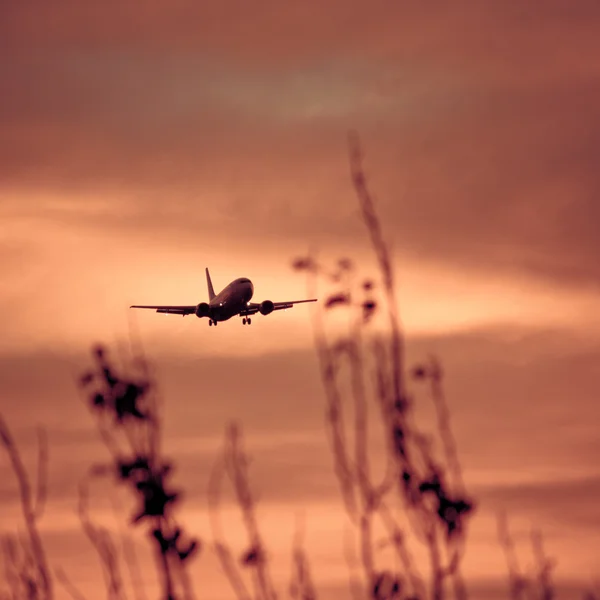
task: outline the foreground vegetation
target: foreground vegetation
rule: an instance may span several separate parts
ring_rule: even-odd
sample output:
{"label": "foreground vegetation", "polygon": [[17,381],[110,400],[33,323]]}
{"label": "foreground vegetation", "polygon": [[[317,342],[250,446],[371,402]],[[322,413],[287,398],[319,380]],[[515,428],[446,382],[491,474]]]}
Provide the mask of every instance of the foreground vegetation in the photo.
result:
{"label": "foreground vegetation", "polygon": [[[477,510],[477,500],[468,492],[462,474],[443,385],[441,362],[433,356],[416,365],[407,365],[392,260],[364,173],[359,140],[350,138],[351,178],[378,266],[377,277],[362,279],[350,258],[340,259],[332,268],[307,255],[294,261],[293,269],[307,274],[311,297],[324,282],[331,289],[314,318],[315,344],[325,396],[325,419],[336,479],[347,515],[355,533],[357,565],[349,565],[349,593],[355,598],[414,600],[467,599],[470,593],[461,571],[471,519]],[[125,598],[123,568],[141,577],[131,558],[119,558],[111,532],[93,523],[88,510],[89,484],[101,478],[128,488],[138,504],[128,526],[146,529],[155,555],[163,599],[196,598],[189,576],[191,563],[202,560],[203,544],[189,535],[177,516],[179,492],[171,486],[172,462],[162,453],[160,405],[151,372],[141,352],[128,373],[119,372],[106,349],[99,346],[93,349],[94,366],[79,381],[111,461],[102,467],[93,466],[79,488],[79,515],[83,531],[93,544],[104,571],[108,598]],[[208,491],[212,536],[211,545],[230,584],[233,598],[270,600],[279,596],[271,574],[268,547],[257,517],[241,427],[233,422],[227,429],[223,451],[212,472]],[[4,535],[0,547],[7,599],[49,599],[65,595],[82,597],[63,572],[52,572],[38,524],[44,510],[47,487],[47,442],[40,432],[37,478],[33,486],[6,423],[0,418],[0,440],[8,456],[19,487],[25,532]],[[506,520],[499,520],[499,541],[507,557],[509,598],[553,599],[552,562],[546,557],[540,535],[532,539],[537,565],[526,577],[520,570]],[[221,488],[226,478],[232,485],[247,534],[248,545],[241,558],[225,543],[219,513]],[[311,578],[310,558],[303,549],[300,535],[293,551],[294,574],[289,596],[305,600],[321,597]],[[423,431],[415,417],[415,401],[429,395],[436,415],[434,431]],[[342,335],[332,335],[329,316],[344,312],[349,326]],[[377,550],[382,546],[392,550],[386,556]],[[600,598],[591,589],[586,599]]]}

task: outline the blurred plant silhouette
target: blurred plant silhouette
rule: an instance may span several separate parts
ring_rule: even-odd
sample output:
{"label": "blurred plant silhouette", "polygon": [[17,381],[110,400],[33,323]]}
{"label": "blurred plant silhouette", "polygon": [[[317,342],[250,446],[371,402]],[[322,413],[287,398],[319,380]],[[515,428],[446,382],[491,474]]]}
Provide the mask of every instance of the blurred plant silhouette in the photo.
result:
{"label": "blurred plant silhouette", "polygon": [[[242,447],[242,436],[240,428],[234,423],[227,429],[223,456],[215,463],[209,485],[209,504],[212,532],[215,539],[215,548],[223,570],[238,598],[242,599],[259,598],[267,600],[274,600],[277,596],[272,582],[266,548],[260,531],[254,498],[250,488],[248,474],[248,459]],[[248,546],[236,562],[226,541],[219,512],[223,476],[227,476],[233,487],[236,503],[240,508],[248,537]],[[249,592],[245,583],[242,569],[250,570],[254,594]]]}
{"label": "blurred plant silhouette", "polygon": [[[199,550],[199,540],[188,538],[173,515],[173,508],[181,493],[169,488],[168,481],[173,466],[160,455],[160,419],[158,401],[146,362],[141,358],[136,361],[139,373],[130,376],[120,375],[108,359],[104,347],[98,346],[94,351],[97,367],[81,376],[80,384],[87,394],[89,406],[96,418],[99,430],[112,458],[111,465],[93,465],[89,477],[112,476],[117,482],[128,486],[138,501],[138,509],[131,519],[131,525],[147,523],[151,540],[154,544],[163,581],[163,598],[170,600],[177,598],[191,598],[193,595],[185,567],[188,560]],[[115,598],[122,595],[118,565],[114,560],[116,552],[107,532],[92,525],[87,512],[88,482],[83,481],[80,490],[80,513],[84,530],[94,544],[105,567],[108,586]]]}
{"label": "blurred plant silhouette", "polygon": [[[347,512],[357,531],[364,592],[370,598],[430,598],[437,600],[447,597],[447,582],[451,584],[455,599],[467,598],[467,593],[461,574],[461,562],[467,534],[467,524],[475,506],[464,485],[442,384],[443,374],[440,364],[434,356],[410,369],[405,365],[403,332],[399,316],[394,269],[362,164],[362,154],[358,137],[350,135],[350,171],[361,212],[377,261],[380,284],[369,278],[360,281],[355,265],[347,258],[340,259],[332,271],[310,256],[295,260],[292,268],[309,273],[310,294],[318,295],[317,282],[325,280],[335,287],[324,300],[324,309],[315,311],[314,322],[316,344],[326,396],[326,419],[337,479]],[[437,441],[418,427],[414,414],[414,399],[408,388],[409,381],[428,387],[437,415]],[[426,546],[429,565],[426,570],[414,560],[408,537],[397,516],[398,500],[408,516],[410,527],[418,543]],[[378,434],[383,433],[386,465],[378,479],[373,474],[373,413],[378,420]],[[348,327],[332,340],[327,327],[327,313],[347,309]],[[400,572],[382,564],[377,555],[379,546],[393,547],[402,567]],[[384,325],[377,331],[373,328],[376,316]],[[378,539],[377,529],[385,531],[385,540]],[[436,453],[435,441],[441,449]]]}
{"label": "blurred plant silhouette", "polygon": [[4,534],[0,539],[0,557],[4,565],[4,575],[9,598],[39,600],[51,600],[55,595],[45,547],[38,529],[38,522],[43,515],[47,496],[47,481],[48,447],[46,436],[43,430],[38,430],[38,470],[35,487],[33,488],[14,439],[4,419],[0,416],[0,442],[8,455],[12,469],[17,481],[25,531],[18,534]]}
{"label": "blurred plant silhouette", "polygon": [[539,532],[531,531],[531,543],[535,560],[535,572],[528,577],[522,573],[517,556],[513,540],[510,533],[506,515],[500,515],[498,519],[498,533],[499,541],[503,549],[507,563],[509,582],[510,596],[512,600],[525,600],[529,598],[538,598],[542,600],[552,600],[555,596],[554,588],[551,578],[552,571],[556,564],[554,560],[548,558],[545,554],[542,537]]}

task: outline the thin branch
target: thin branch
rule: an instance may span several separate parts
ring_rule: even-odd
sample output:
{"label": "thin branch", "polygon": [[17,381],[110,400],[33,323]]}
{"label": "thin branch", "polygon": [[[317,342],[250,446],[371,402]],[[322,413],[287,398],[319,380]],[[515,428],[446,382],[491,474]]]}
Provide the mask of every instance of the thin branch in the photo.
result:
{"label": "thin branch", "polygon": [[443,389],[442,382],[443,373],[440,363],[435,357],[431,357],[429,371],[431,386],[431,394],[437,417],[438,432],[442,441],[444,449],[444,454],[451,472],[454,478],[454,482],[459,492],[464,494],[465,488],[458,453],[456,441],[452,431],[450,413]]}
{"label": "thin branch", "polygon": [[122,537],[123,551],[123,555],[129,570],[132,586],[136,600],[146,600],[146,595],[144,589],[144,584],[134,544],[124,533]]}
{"label": "thin branch", "polygon": [[357,573],[360,569],[360,564],[354,550],[353,529],[344,529],[344,553],[349,575],[349,582],[350,593],[353,599],[354,600],[363,600],[364,596],[359,577]]}
{"label": "thin branch", "polygon": [[524,596],[527,590],[527,581],[521,574],[518,558],[515,550],[514,543],[508,525],[508,521],[505,514],[500,514],[497,519],[498,535],[499,542],[504,552],[508,570],[511,600],[521,600]]}
{"label": "thin branch", "polygon": [[360,204],[362,217],[371,239],[372,246],[375,252],[383,279],[388,305],[388,311],[391,339],[390,337],[392,378],[394,400],[405,398],[403,377],[404,371],[404,342],[397,304],[395,282],[390,253],[382,231],[381,224],[376,211],[374,199],[366,183],[366,177],[363,166],[363,156],[359,138],[353,131],[349,136],[350,168],[353,185]]}
{"label": "thin branch", "polygon": [[534,554],[536,561],[536,565],[538,569],[537,577],[539,589],[539,594],[540,600],[552,600],[555,595],[551,577],[552,570],[555,565],[554,561],[546,556],[544,548],[542,534],[534,530],[531,535],[531,540]]}
{"label": "thin branch", "polygon": [[149,404],[150,411],[153,416],[148,433],[149,451],[149,455],[152,460],[161,452],[161,426],[162,420],[160,411],[162,407],[158,390],[158,381],[153,376],[152,370],[144,348],[135,312],[129,311],[128,314],[129,338],[131,353],[135,357],[135,361],[141,370],[143,377],[146,381],[150,382],[152,393],[150,393],[147,400]]}
{"label": "thin branch", "polygon": [[224,475],[224,466],[222,458],[214,463],[210,476],[208,486],[208,501],[210,524],[216,552],[224,572],[234,592],[239,600],[251,600],[251,596],[244,583],[243,579],[230,550],[225,541],[221,523],[219,510],[221,491],[221,482]]}
{"label": "thin branch", "polygon": [[405,541],[405,534],[397,523],[388,507],[382,501],[378,513],[388,532],[389,538],[403,567],[415,595],[424,598],[425,596],[425,586],[420,576],[414,563]]}
{"label": "thin branch", "polygon": [[4,579],[12,595],[12,600],[17,600],[20,595],[19,591],[20,583],[18,574],[20,570],[17,543],[18,538],[7,534],[1,537],[0,540],[4,569]]}
{"label": "thin branch", "polygon": [[37,432],[38,438],[38,453],[36,487],[34,514],[37,520],[41,519],[43,515],[47,499],[48,491],[48,466],[49,460],[48,441],[46,431],[42,428],[38,428]]}
{"label": "thin branch", "polygon": [[108,591],[109,597],[118,600],[125,597],[118,559],[116,546],[113,542],[109,533],[105,528],[97,526],[92,522],[88,512],[89,496],[89,492],[87,482],[81,482],[79,486],[79,497],[78,512],[82,529],[95,548],[101,561]]}
{"label": "thin branch", "polygon": [[256,516],[254,499],[249,484],[247,472],[248,460],[243,451],[241,439],[241,432],[235,423],[229,426],[227,450],[225,457],[225,464],[234,487],[236,496],[250,541],[250,548],[244,559],[244,563],[252,567],[256,578],[257,591],[266,600],[276,600],[277,596],[273,587],[269,571],[265,548],[259,528]]}
{"label": "thin branch", "polygon": [[128,570],[134,595],[137,600],[146,600],[146,595],[144,589],[144,583],[134,544],[124,527],[120,517],[123,512],[122,506],[116,495],[111,494],[109,499],[115,519],[119,524],[120,535],[122,548],[122,555]]}
{"label": "thin branch", "polygon": [[315,587],[311,577],[307,556],[304,550],[302,542],[303,540],[303,527],[297,525],[292,556],[293,556],[293,574],[292,581],[290,585],[290,594],[294,600],[316,600],[317,596]]}
{"label": "thin branch", "polygon": [[49,571],[48,562],[42,540],[37,528],[36,512],[34,504],[34,500],[28,476],[15,442],[4,420],[0,414],[0,440],[8,455],[18,484],[23,515],[27,532],[28,540],[36,567],[44,597],[50,600],[53,596],[52,580]]}
{"label": "thin branch", "polygon": [[[324,386],[327,406],[326,413],[326,429],[329,435],[334,461],[334,470],[340,486],[343,500],[348,514],[351,519],[356,521],[358,511],[354,488],[354,470],[347,451],[347,440],[342,405],[342,397],[337,382],[337,370],[336,357],[327,340],[323,318],[321,311],[317,310],[313,313],[313,329],[317,354],[321,372],[321,379]],[[308,282],[309,294],[317,298],[317,273],[315,268],[309,271]],[[316,265],[315,259],[310,256],[309,263]]]}
{"label": "thin branch", "polygon": [[70,580],[66,574],[62,569],[56,569],[55,572],[56,580],[63,586],[65,590],[73,600],[86,600],[85,596],[84,596]]}

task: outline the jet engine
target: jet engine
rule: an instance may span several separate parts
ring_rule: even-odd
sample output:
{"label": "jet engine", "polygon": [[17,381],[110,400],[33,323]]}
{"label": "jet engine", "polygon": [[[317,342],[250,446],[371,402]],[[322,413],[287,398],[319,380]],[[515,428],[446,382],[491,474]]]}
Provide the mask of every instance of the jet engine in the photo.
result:
{"label": "jet engine", "polygon": [[267,315],[271,313],[274,309],[274,304],[273,302],[269,300],[265,300],[260,304],[259,311],[262,315]]}
{"label": "jet engine", "polygon": [[208,303],[204,302],[202,302],[197,305],[195,313],[198,318],[207,317],[210,315],[210,307]]}

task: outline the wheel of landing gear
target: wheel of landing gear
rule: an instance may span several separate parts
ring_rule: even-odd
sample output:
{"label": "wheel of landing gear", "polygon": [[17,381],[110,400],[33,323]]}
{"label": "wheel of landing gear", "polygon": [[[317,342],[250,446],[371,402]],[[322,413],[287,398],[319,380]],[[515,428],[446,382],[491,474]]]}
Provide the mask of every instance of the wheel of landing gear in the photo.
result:
{"label": "wheel of landing gear", "polygon": [[248,324],[251,324],[251,319],[250,316],[247,320]]}
{"label": "wheel of landing gear", "polygon": [[244,317],[242,320],[242,324],[245,325],[247,321],[248,320]]}
{"label": "wheel of landing gear", "polygon": [[212,320],[209,320],[209,326],[212,326],[213,324]]}

